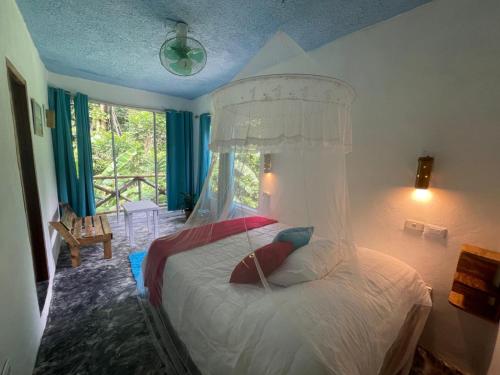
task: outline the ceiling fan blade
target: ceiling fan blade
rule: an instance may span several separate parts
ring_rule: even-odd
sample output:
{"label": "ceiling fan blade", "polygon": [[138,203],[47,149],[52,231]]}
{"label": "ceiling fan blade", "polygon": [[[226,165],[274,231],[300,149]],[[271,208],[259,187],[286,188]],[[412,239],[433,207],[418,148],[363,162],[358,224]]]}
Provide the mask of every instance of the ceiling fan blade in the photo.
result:
{"label": "ceiling fan blade", "polygon": [[198,63],[200,63],[203,61],[205,53],[203,49],[199,48],[192,48],[187,54],[187,56],[193,60]]}
{"label": "ceiling fan blade", "polygon": [[164,50],[164,55],[167,59],[172,60],[177,60],[181,59],[181,57],[177,49],[172,48],[172,46],[167,46]]}
{"label": "ceiling fan blade", "polygon": [[177,73],[184,76],[191,75],[192,71],[192,63],[190,60],[182,59],[180,60],[170,64],[170,67]]}

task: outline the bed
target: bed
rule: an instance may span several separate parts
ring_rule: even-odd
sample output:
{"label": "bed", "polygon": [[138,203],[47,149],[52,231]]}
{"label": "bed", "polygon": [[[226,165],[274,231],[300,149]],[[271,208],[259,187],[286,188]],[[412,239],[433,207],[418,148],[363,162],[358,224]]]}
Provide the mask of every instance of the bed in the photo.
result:
{"label": "bed", "polygon": [[[201,373],[214,375],[227,374],[309,374],[313,375],[332,374],[388,374],[405,373],[409,368],[415,347],[431,305],[430,298],[425,284],[416,271],[407,265],[391,257],[367,248],[358,248],[358,268],[366,278],[366,283],[353,282],[352,266],[342,263],[323,279],[294,285],[286,288],[270,285],[274,292],[266,294],[262,286],[230,284],[229,278],[235,266],[248,252],[247,233],[242,233],[170,257],[163,272],[162,307],[178,337],[185,345],[192,360]],[[248,232],[254,249],[270,243],[276,234],[288,226],[280,223],[275,223]]]}

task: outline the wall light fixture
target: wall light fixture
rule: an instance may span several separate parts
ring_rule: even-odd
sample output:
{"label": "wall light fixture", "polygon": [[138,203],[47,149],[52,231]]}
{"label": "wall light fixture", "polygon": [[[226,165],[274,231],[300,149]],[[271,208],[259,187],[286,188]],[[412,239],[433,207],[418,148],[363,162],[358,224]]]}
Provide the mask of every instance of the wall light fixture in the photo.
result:
{"label": "wall light fixture", "polygon": [[264,173],[271,173],[272,171],[271,154],[264,154]]}
{"label": "wall light fixture", "polygon": [[432,170],[433,166],[434,158],[429,156],[425,156],[418,159],[418,165],[415,183],[415,189],[428,189]]}

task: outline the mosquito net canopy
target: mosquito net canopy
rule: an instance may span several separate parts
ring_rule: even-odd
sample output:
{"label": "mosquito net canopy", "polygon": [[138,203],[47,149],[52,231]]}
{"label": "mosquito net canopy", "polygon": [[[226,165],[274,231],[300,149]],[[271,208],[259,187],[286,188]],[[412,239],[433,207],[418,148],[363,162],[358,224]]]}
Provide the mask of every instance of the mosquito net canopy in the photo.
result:
{"label": "mosquito net canopy", "polygon": [[213,96],[215,122],[210,147],[213,152],[223,153],[232,152],[242,149],[266,153],[276,153],[290,147],[297,149],[304,148],[337,148],[349,152],[351,144],[350,107],[354,96],[352,90],[346,83],[329,77],[299,74],[287,74],[253,77],[237,81],[216,92]]}
{"label": "mosquito net canopy", "polygon": [[[350,238],[347,192],[346,188],[345,161],[346,154],[351,150],[351,133],[350,110],[354,95],[353,91],[346,83],[330,77],[301,74],[282,74],[252,77],[236,81],[213,93],[213,120],[210,147],[213,156],[209,175],[195,210],[187,225],[191,226],[255,214],[264,215],[291,225],[315,225],[315,233],[331,239],[339,240]],[[255,170],[255,163],[259,163],[257,177],[252,174]],[[256,184],[249,180],[250,176],[258,179]]]}
{"label": "mosquito net canopy", "polygon": [[[363,282],[356,264],[356,250],[352,243],[346,175],[346,156],[351,150],[351,129],[350,112],[355,93],[348,84],[332,77],[300,73],[255,75],[250,67],[243,77],[214,92],[212,98],[211,163],[207,179],[193,211],[181,232],[154,241],[148,253],[145,278],[153,305],[162,304],[180,337],[187,345],[191,356],[202,372],[212,374],[344,374],[375,373],[382,365],[385,353],[395,338],[403,321],[394,322],[379,335],[367,335],[366,323],[371,319],[378,321],[381,312],[363,292]],[[260,71],[269,68],[260,61],[256,63]],[[241,274],[246,277],[252,274],[257,277],[241,280]],[[278,242],[283,248],[272,248]]]}

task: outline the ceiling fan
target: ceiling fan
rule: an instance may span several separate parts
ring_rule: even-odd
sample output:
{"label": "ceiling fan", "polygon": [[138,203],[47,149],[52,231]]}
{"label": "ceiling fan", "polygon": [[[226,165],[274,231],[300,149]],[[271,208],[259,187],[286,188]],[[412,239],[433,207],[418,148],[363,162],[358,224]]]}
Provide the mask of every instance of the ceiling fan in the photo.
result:
{"label": "ceiling fan", "polygon": [[173,74],[180,76],[191,76],[197,74],[205,67],[207,59],[207,54],[205,49],[201,43],[197,40],[187,36],[188,30],[188,25],[183,22],[177,22],[175,29],[175,36],[169,38],[167,34],[167,40],[162,44],[159,54],[160,60],[164,68]]}

